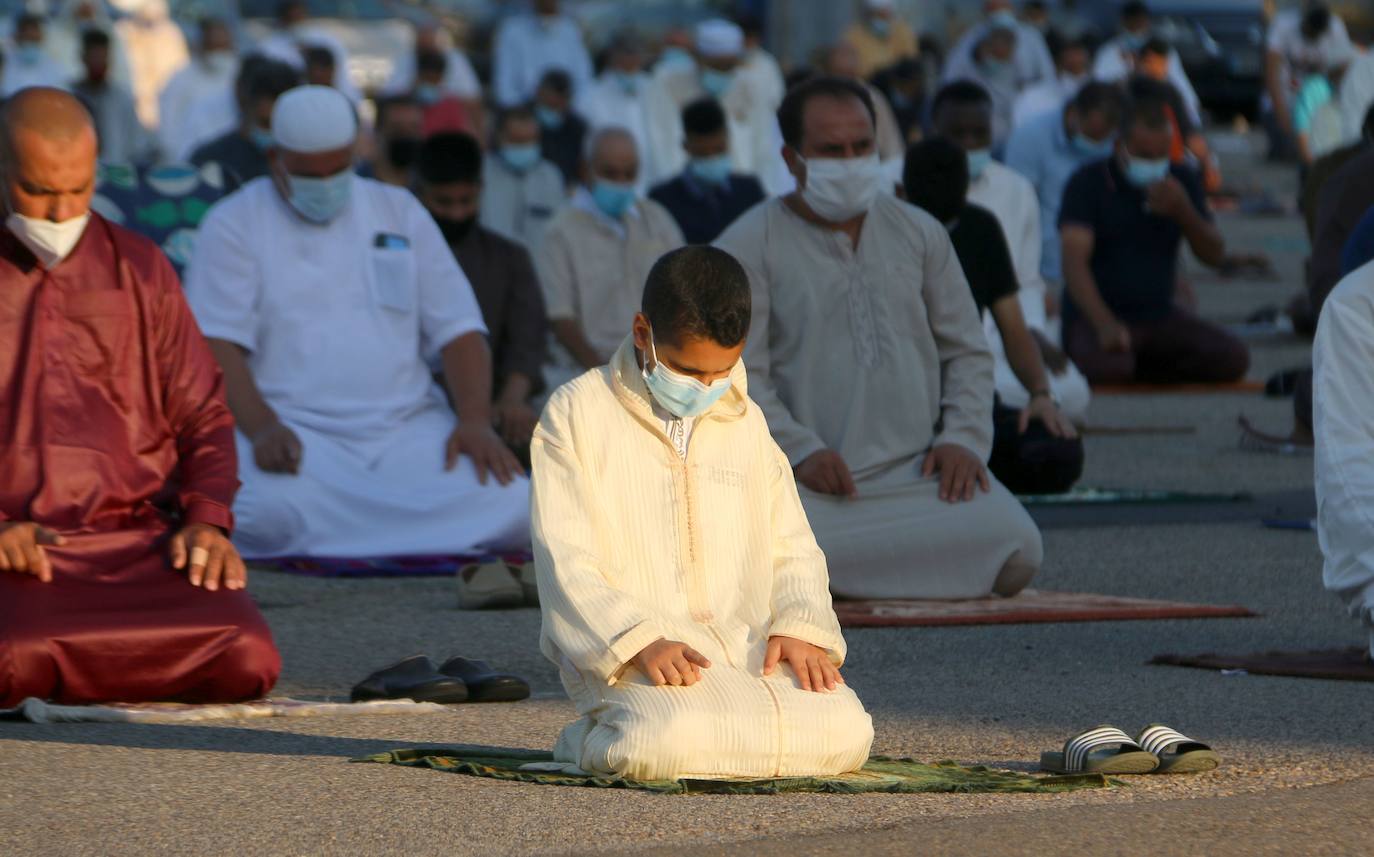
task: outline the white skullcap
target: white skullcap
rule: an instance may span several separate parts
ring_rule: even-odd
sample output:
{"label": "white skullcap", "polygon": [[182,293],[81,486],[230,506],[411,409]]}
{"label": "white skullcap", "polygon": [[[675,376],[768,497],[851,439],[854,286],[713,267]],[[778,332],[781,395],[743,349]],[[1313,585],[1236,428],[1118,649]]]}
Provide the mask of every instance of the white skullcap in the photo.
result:
{"label": "white skullcap", "polygon": [[271,131],[275,144],[282,149],[303,154],[310,154],[335,151],[353,145],[357,136],[357,120],[352,106],[347,97],[337,90],[326,86],[308,85],[291,89],[278,98],[271,116]]}
{"label": "white skullcap", "polygon": [[893,10],[895,6],[894,0],[865,0],[865,5],[867,9],[872,11]]}
{"label": "white skullcap", "polygon": [[713,59],[740,56],[744,51],[744,37],[742,29],[730,21],[722,19],[710,19],[700,23],[696,30],[696,45],[698,53],[703,57]]}

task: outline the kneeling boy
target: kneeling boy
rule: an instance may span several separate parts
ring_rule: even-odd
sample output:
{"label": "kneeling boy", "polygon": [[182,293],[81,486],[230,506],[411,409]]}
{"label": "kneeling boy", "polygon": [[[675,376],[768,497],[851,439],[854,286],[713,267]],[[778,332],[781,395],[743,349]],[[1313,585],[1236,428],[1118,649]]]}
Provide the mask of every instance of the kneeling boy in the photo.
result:
{"label": "kneeling boy", "polygon": [[760,409],[748,398],[741,356],[750,320],[750,291],[745,271],[731,255],[708,246],[689,246],[663,256],[650,272],[631,333],[606,367],[588,372],[556,391],[543,414],[532,443],[532,527],[543,621],[541,650],[560,667],[563,683],[582,717],[563,731],[555,758],[591,772],[638,778],[818,776],[853,771],[865,763],[873,737],[871,718],[837,672],[847,651],[830,601],[826,563],[802,511],[790,466],[772,439]]}

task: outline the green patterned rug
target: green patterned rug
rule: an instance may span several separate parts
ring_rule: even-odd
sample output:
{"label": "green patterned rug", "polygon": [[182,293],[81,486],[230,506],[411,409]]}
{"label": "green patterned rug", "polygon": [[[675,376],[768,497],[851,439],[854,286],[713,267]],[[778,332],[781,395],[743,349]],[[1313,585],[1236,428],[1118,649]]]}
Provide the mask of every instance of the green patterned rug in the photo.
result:
{"label": "green patterned rug", "polygon": [[401,749],[353,760],[359,762],[393,764],[498,779],[552,785],[632,789],[665,794],[780,794],[806,792],[844,794],[877,793],[1056,793],[1116,785],[1101,774],[1035,776],[980,766],[961,766],[949,761],[926,764],[907,759],[874,756],[860,771],[833,777],[694,779],[646,781],[561,772],[549,752],[487,747],[453,747]]}

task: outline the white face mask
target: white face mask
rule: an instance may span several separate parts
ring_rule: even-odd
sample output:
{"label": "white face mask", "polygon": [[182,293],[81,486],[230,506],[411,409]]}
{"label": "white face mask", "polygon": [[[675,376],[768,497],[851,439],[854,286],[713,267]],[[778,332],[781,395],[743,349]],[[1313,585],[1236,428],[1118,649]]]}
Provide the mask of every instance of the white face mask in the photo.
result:
{"label": "white face mask", "polygon": [[868,211],[876,200],[882,188],[883,175],[879,157],[876,152],[866,156],[855,158],[815,158],[807,160],[799,158],[806,167],[805,187],[801,191],[803,200],[820,218],[836,223],[850,220]]}
{"label": "white face mask", "polygon": [[4,223],[10,232],[34,254],[47,270],[52,270],[71,253],[83,234],[90,219],[89,211],[74,218],[60,222],[32,218],[16,213],[10,213]]}

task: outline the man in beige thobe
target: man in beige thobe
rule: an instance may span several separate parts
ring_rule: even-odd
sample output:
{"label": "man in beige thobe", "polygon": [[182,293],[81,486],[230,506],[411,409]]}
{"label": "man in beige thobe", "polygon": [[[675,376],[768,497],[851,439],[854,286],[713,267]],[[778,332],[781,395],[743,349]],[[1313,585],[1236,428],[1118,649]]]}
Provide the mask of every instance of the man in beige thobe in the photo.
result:
{"label": "man in beige thobe", "polygon": [[865,88],[851,81],[822,77],[793,89],[779,112],[787,163],[801,191],[763,203],[741,217],[716,243],[742,261],[751,279],[754,321],[746,354],[752,394],[797,475],[803,504],[831,569],[831,592],[849,598],[964,598],[1013,594],[1028,584],[1043,560],[1040,534],[1021,504],[985,470],[992,432],[993,361],[964,277],[942,224],[885,192],[875,145],[874,116]]}
{"label": "man in beige thobe", "polygon": [[619,346],[639,305],[641,288],[649,270],[661,255],[684,244],[683,235],[670,214],[658,203],[638,196],[635,189],[640,163],[632,135],[622,127],[597,130],[588,146],[587,180],[552,221],[534,255],[554,339],[552,362],[545,373],[548,391],[588,369],[604,365]]}

